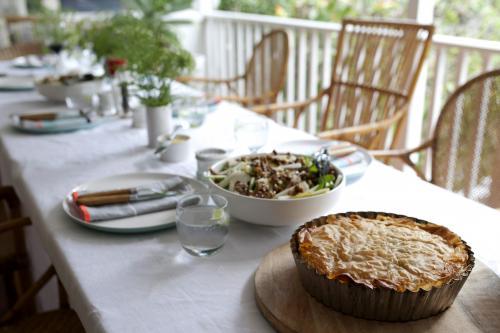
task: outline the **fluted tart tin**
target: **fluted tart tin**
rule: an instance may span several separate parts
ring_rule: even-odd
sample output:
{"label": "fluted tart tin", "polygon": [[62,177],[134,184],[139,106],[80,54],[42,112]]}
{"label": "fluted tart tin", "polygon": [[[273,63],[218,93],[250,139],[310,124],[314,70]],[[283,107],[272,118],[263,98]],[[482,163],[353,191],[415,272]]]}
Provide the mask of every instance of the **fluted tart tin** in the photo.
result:
{"label": "fluted tart tin", "polygon": [[[429,291],[421,289],[417,291],[406,290],[402,292],[383,286],[378,286],[372,289],[363,284],[357,283],[351,280],[347,281],[342,281],[335,279],[330,279],[316,270],[303,259],[299,251],[299,240],[298,235],[300,231],[306,228],[316,227],[326,224],[328,216],[324,216],[306,223],[297,229],[292,236],[290,243],[291,249],[301,282],[306,291],[317,300],[327,306],[342,313],[365,319],[396,322],[402,322],[426,318],[441,313],[450,307],[467,279],[474,266],[474,255],[469,246],[462,240],[468,255],[467,265],[463,273],[438,287],[433,286]],[[430,223],[423,220],[396,214],[376,212],[349,212],[332,215],[338,217],[347,217],[354,215],[366,218],[375,218],[381,215],[394,218],[407,218],[417,223]]]}

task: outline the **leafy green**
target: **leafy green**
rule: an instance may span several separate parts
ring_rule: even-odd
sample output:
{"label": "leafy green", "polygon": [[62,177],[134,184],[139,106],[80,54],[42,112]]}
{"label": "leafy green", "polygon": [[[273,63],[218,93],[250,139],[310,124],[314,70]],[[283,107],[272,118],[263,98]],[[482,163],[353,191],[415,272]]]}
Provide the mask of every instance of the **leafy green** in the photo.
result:
{"label": "leafy green", "polygon": [[335,176],[331,174],[328,174],[321,176],[318,181],[318,190],[326,188],[331,189],[333,189],[335,185]]}
{"label": "leafy green", "polygon": [[304,159],[304,165],[307,167],[310,174],[315,174],[319,171],[316,165],[311,157],[305,156]]}

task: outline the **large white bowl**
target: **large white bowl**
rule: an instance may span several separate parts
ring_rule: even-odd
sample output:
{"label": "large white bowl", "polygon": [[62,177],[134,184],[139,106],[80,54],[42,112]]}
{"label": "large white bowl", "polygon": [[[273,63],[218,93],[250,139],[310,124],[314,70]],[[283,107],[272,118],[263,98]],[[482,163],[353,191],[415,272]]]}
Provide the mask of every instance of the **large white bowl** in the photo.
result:
{"label": "large white bowl", "polygon": [[[327,193],[315,196],[293,199],[265,199],[246,196],[225,189],[216,184],[213,180],[209,179],[209,185],[214,192],[223,196],[228,200],[228,208],[231,216],[246,222],[254,224],[273,226],[290,226],[302,224],[312,219],[329,213],[338,200],[345,186],[345,178],[341,170],[337,168],[332,164],[332,166],[342,178],[341,183],[336,187]],[[214,171],[218,171],[230,160],[240,157],[233,157],[217,162],[211,167]],[[244,156],[259,156],[268,154],[252,154]]]}
{"label": "large white bowl", "polygon": [[35,82],[35,87],[38,92],[48,100],[60,102],[64,102],[66,97],[70,96],[81,95],[93,95],[98,93],[102,91],[103,85],[103,81],[99,79],[89,81],[85,81],[74,83],[67,85],[57,82],[44,83],[40,82]]}

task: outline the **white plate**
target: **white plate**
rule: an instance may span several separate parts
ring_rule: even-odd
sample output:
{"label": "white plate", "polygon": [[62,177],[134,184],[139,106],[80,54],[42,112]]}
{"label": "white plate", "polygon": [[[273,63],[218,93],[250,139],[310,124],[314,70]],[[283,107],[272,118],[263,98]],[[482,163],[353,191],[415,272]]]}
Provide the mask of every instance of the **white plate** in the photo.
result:
{"label": "white plate", "polygon": [[32,77],[26,76],[7,76],[3,77],[0,77],[0,91],[22,91],[33,90],[35,86],[34,85],[34,81]]}
{"label": "white plate", "polygon": [[[311,139],[313,140],[296,140],[287,142],[277,145],[274,149],[279,152],[290,152],[296,154],[310,155],[325,147],[337,145],[343,143],[342,141],[318,140]],[[365,149],[358,147],[358,150],[362,153],[364,158],[361,162],[351,166],[339,168],[343,171],[346,178],[346,184],[349,185],[359,180],[364,174],[369,166],[372,162],[373,158]],[[331,161],[335,164],[335,160]]]}
{"label": "white plate", "polygon": [[72,132],[80,130],[89,129],[93,128],[107,122],[117,119],[118,118],[110,116],[108,117],[96,117],[91,123],[77,124],[70,125],[53,128],[48,127],[48,128],[25,127],[21,126],[21,121],[19,117],[21,115],[11,115],[11,122],[13,127],[18,130],[22,132],[33,134],[54,134]]}
{"label": "white plate", "polygon": [[35,55],[26,55],[28,56],[24,56],[18,57],[12,60],[12,66],[16,68],[25,69],[33,69],[46,67],[41,56]]}
{"label": "white plate", "polygon": [[[142,215],[100,222],[89,223],[81,219],[75,210],[73,204],[73,199],[71,195],[74,191],[80,191],[84,190],[91,191],[101,191],[122,188],[134,187],[143,184],[151,183],[164,180],[166,178],[179,175],[163,173],[132,173],[107,177],[80,185],[71,191],[62,202],[63,209],[70,218],[78,224],[84,227],[101,231],[115,233],[141,233],[169,228],[175,226],[175,209]],[[186,182],[193,187],[194,191],[203,191],[208,189],[202,182],[186,177],[180,176]]]}

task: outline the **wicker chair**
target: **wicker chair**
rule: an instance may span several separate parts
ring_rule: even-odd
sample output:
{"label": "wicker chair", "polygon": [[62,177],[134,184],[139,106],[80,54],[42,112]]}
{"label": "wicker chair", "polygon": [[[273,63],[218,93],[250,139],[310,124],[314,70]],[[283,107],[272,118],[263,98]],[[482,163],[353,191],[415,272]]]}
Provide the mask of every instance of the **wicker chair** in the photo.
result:
{"label": "wicker chair", "polygon": [[477,76],[457,89],[449,98],[443,108],[437,122],[432,138],[414,149],[389,151],[373,151],[375,157],[395,157],[405,162],[422,178],[427,180],[423,173],[412,161],[410,157],[413,153],[431,148],[431,175],[430,182],[495,208],[500,208],[500,68]]}
{"label": "wicker chair", "polygon": [[382,21],[344,20],[338,40],[337,50],[331,77],[330,86],[308,100],[299,102],[253,107],[254,111],[268,115],[285,110],[295,110],[295,128],[304,111],[327,100],[326,106],[323,110],[319,137],[325,139],[347,140],[372,149],[391,146],[397,134],[390,130],[398,126],[407,113],[408,106],[424,61],[429,49],[434,29],[433,25],[423,25]]}
{"label": "wicker chair", "polygon": [[26,253],[23,235],[23,227],[31,224],[30,218],[19,217],[19,201],[12,187],[2,186],[0,190],[0,211],[2,216],[8,215],[8,219],[0,221],[0,235],[12,233],[15,239],[15,254],[0,257],[0,273],[4,276],[15,276],[15,282],[12,286],[6,283],[8,297],[14,292],[16,299],[9,302],[10,308],[0,316],[0,333],[33,332],[61,333],[66,332],[85,332],[75,312],[69,309],[65,292],[60,284],[60,301],[61,309],[32,315],[35,309],[33,299],[36,294],[56,273],[54,267],[50,266],[42,276],[32,284],[27,286],[23,277],[29,263]]}
{"label": "wicker chair", "polygon": [[[287,32],[280,30],[273,30],[263,36],[262,40],[254,46],[252,57],[247,64],[245,72],[241,75],[227,79],[218,79],[187,77],[179,77],[178,81],[185,83],[196,83],[220,85],[225,85],[229,92],[233,94],[228,96],[218,96],[223,99],[236,102],[248,107],[255,105],[275,103],[278,95],[284,85],[287,67],[289,50]],[[241,79],[244,83],[245,96],[239,96],[236,85]]]}
{"label": "wicker chair", "polygon": [[[41,43],[37,42],[27,42],[25,43],[16,43],[8,47],[0,49],[0,60],[8,60],[13,59],[17,57],[32,54],[42,54],[43,49]],[[8,16],[4,18],[6,19],[7,26],[23,22],[30,23],[34,23],[37,19],[35,17],[27,16]]]}

